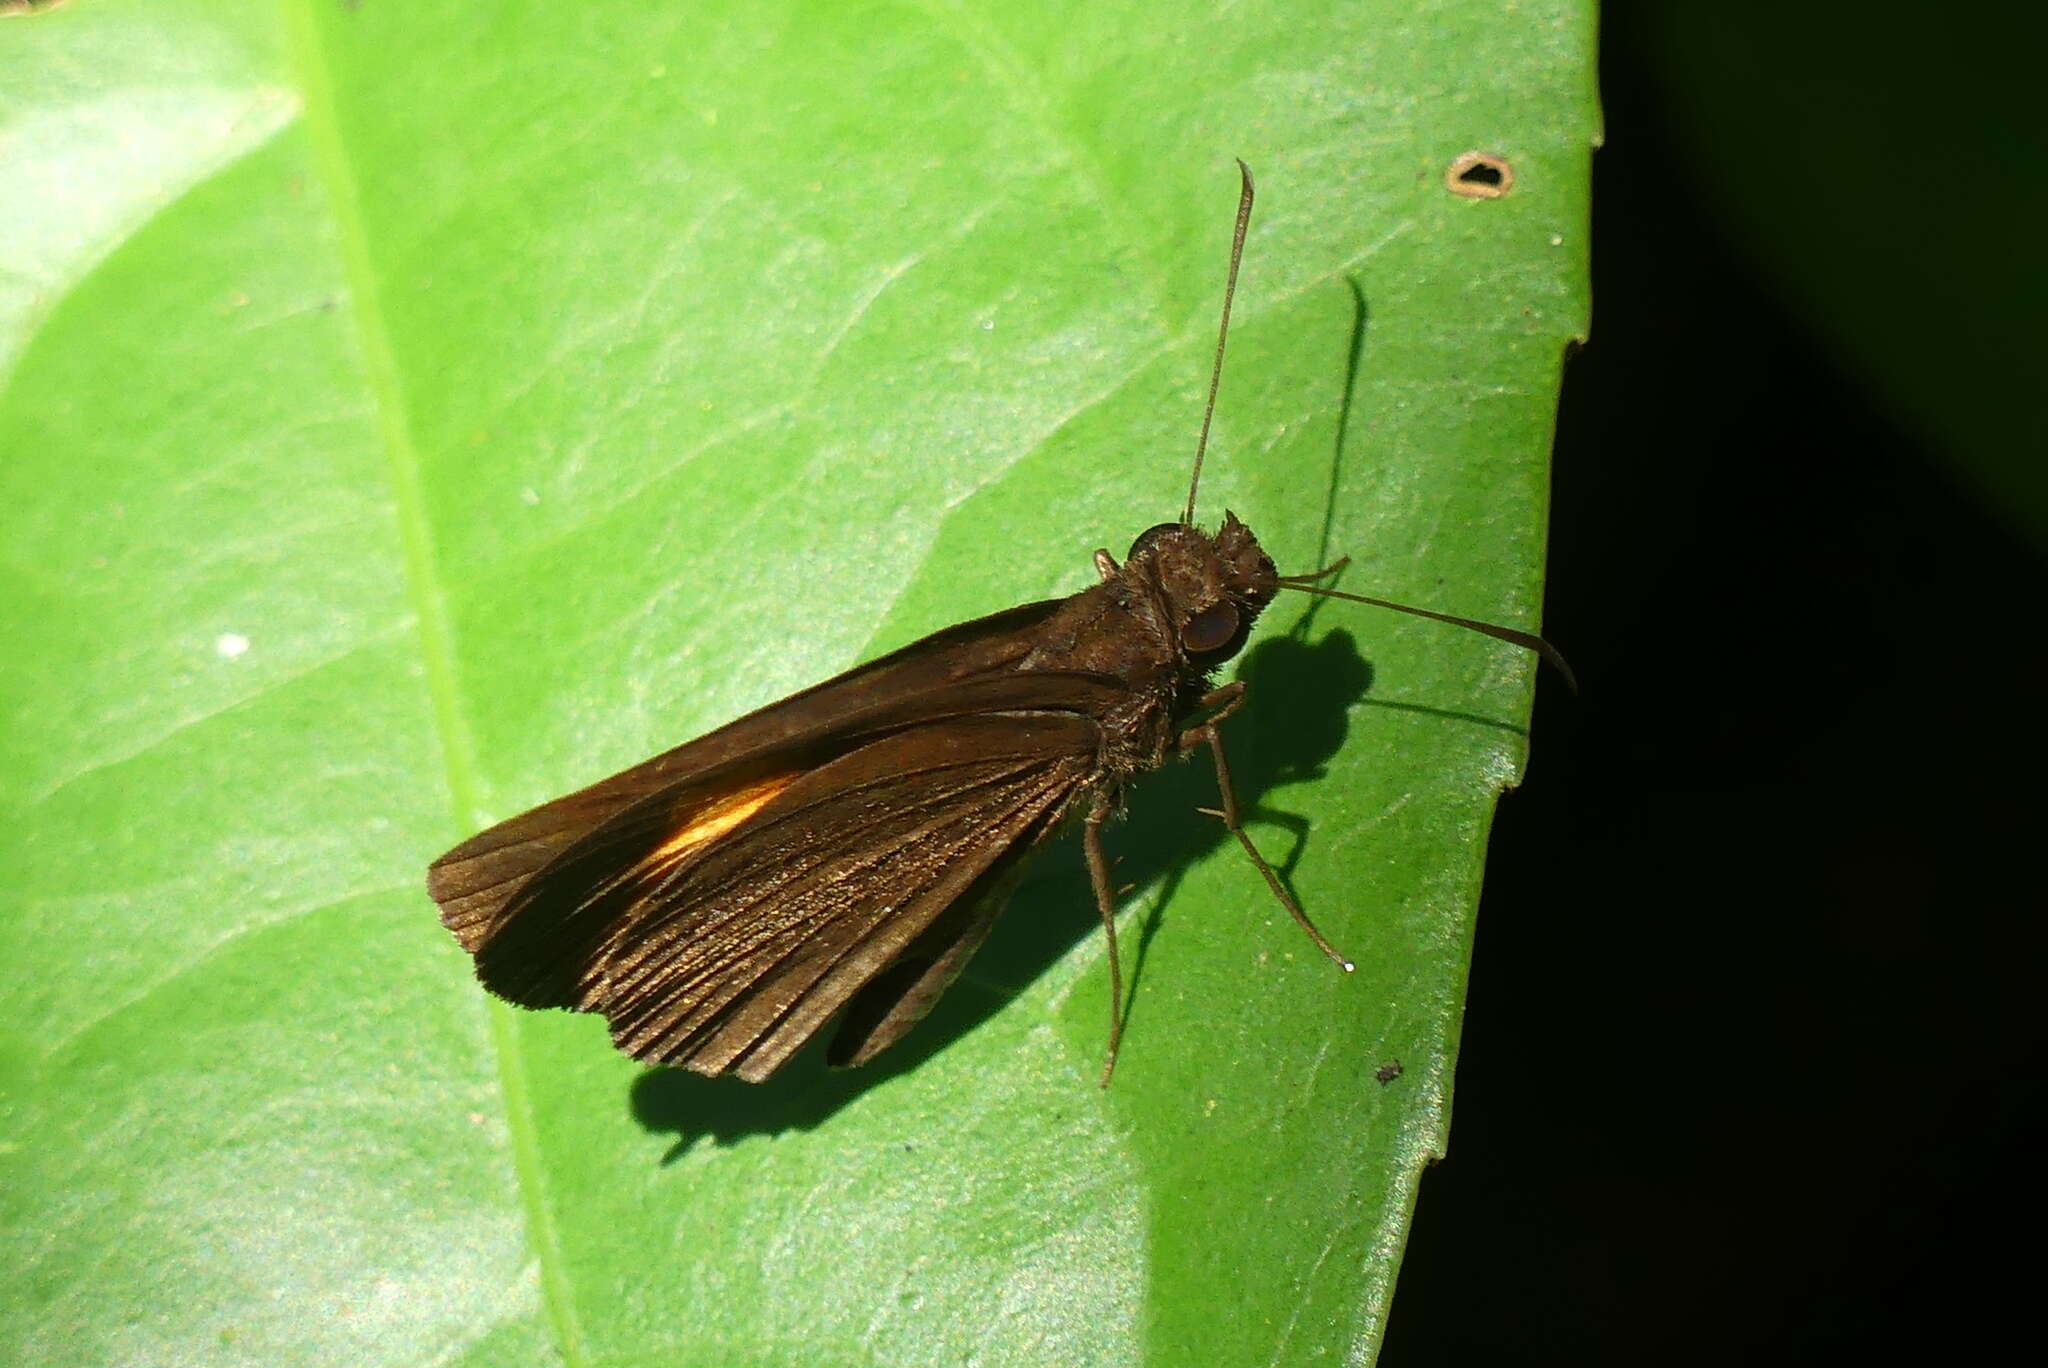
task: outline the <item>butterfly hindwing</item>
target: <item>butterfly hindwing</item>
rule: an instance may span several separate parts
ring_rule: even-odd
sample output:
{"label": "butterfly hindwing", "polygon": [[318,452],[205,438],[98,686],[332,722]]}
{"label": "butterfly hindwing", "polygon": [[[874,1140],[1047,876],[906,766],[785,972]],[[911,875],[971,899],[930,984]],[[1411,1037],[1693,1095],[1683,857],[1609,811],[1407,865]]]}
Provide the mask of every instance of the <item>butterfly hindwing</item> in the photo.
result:
{"label": "butterfly hindwing", "polygon": [[854,994],[840,1020],[827,1051],[827,1062],[836,1067],[857,1067],[889,1047],[927,1015],[985,940],[1018,883],[1031,843],[1020,840],[980,877],[976,885],[954,903],[883,971]]}
{"label": "butterfly hindwing", "polygon": [[677,869],[650,863],[641,879],[646,894],[606,949],[593,985],[618,1047],[637,1058],[759,1080],[780,1065],[840,1008],[955,912],[971,918],[988,874],[1047,835],[1092,773],[1099,733],[1091,719],[1069,714],[964,717],[884,738],[795,781],[752,816],[738,834],[688,854]]}

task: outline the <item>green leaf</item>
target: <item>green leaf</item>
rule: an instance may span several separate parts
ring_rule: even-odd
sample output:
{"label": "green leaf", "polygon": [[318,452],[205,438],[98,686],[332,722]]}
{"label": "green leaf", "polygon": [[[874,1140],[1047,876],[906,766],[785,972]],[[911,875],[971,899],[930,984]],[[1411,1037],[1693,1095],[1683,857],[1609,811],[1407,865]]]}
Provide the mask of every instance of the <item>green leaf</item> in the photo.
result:
{"label": "green leaf", "polygon": [[[1107,1011],[1103,942],[1071,842],[1056,844],[942,1011],[870,1071],[834,1075],[809,1055],[765,1087],[642,1071],[609,1050],[602,1021],[488,1002],[421,890],[425,863],[465,833],[948,622],[1087,584],[1090,553],[1177,514],[1206,376],[1241,154],[1262,183],[1202,507],[1244,516],[1287,571],[1350,552],[1347,587],[1517,624],[1538,619],[1549,433],[1565,341],[1583,331],[1592,20],[1588,4],[1226,7],[949,4],[441,5],[99,0],[0,21],[0,565],[10,648],[0,656],[0,839],[11,892],[0,926],[2,1357],[11,1362],[757,1364],[1299,1361],[1375,1350],[1421,1166],[1442,1151],[1474,903],[1494,797],[1520,774],[1533,663],[1501,643],[1351,605],[1277,604],[1240,666],[1253,700],[1229,733],[1258,836],[1359,973],[1319,959],[1208,817],[1214,780],[1180,765],[1135,792],[1132,822],[1115,830],[1134,1003],[1115,1087],[1095,1088]],[[1480,201],[1447,192],[1444,168],[1470,147],[1511,161],[1513,193]]]}

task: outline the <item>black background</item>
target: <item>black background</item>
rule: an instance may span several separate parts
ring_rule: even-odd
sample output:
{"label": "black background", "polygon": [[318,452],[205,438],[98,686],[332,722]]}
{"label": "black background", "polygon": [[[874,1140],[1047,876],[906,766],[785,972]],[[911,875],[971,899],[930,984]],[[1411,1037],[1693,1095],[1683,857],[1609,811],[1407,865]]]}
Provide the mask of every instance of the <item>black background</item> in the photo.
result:
{"label": "black background", "polygon": [[[1702,171],[1716,126],[1671,77],[1673,27],[1622,5],[1607,14],[1602,70],[1608,146],[1596,158],[1593,340],[1572,362],[1561,411],[1546,627],[1579,668],[1584,696],[1541,684],[1528,783],[1501,803],[1481,913],[1448,1158],[1426,1174],[1381,1360],[1389,1368],[1442,1363],[1952,1362],[2031,1341],[2043,1262],[2043,901],[2030,876],[2047,757],[2040,543],[2023,515],[1959,471],[1938,424],[1913,418],[1800,290],[1800,263],[1763,216],[1730,210],[1725,181]],[[2041,137],[2041,129],[1970,129],[1974,71],[1914,72],[1910,32],[1897,71],[1872,70],[1825,45],[1787,57],[1822,79],[1777,97],[1818,102],[1919,79],[1930,119],[1953,120],[1957,147]],[[1968,376],[1968,329],[1914,325],[1901,341]],[[2039,390],[2010,392],[2016,462],[2038,463]],[[1945,270],[1902,240],[1899,273],[1869,280],[1874,293]],[[1859,193],[1824,161],[1806,168],[1815,196]],[[2025,45],[2020,35],[1986,22],[1950,47]],[[2020,291],[2040,288],[2038,259],[1994,263]],[[1965,6],[1921,13],[1921,26],[1984,21]],[[1768,7],[1736,4],[1742,22],[1771,25]],[[1953,244],[1973,236],[1921,204]],[[1937,135],[1923,139],[1932,173],[1947,167]],[[2015,177],[2048,177],[2048,163],[2019,161]]]}

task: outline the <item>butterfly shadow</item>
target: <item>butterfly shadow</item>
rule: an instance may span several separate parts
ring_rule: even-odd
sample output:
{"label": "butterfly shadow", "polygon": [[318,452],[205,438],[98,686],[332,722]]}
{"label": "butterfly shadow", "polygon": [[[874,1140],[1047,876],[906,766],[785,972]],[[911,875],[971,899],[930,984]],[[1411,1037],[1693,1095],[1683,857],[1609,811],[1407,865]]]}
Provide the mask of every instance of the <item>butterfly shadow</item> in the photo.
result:
{"label": "butterfly shadow", "polygon": [[[724,1146],[746,1136],[812,1128],[867,1091],[919,1066],[988,1020],[1084,937],[1102,933],[1076,830],[1070,830],[1030,861],[1024,880],[973,963],[924,1021],[872,1063],[857,1070],[830,1070],[824,1062],[826,1032],[763,1084],[704,1078],[680,1069],[649,1070],[632,1084],[630,1102],[637,1121],[650,1132],[675,1136],[662,1161],[670,1164],[705,1139]],[[1326,600],[1314,599],[1286,635],[1266,638],[1246,652],[1235,676],[1246,685],[1246,705],[1222,725],[1241,814],[1290,895],[1292,875],[1310,839],[1311,821],[1266,801],[1277,789],[1318,779],[1345,740],[1351,707],[1367,699],[1374,673],[1350,632],[1339,627],[1311,640],[1311,626]],[[1217,807],[1217,776],[1203,749],[1140,781],[1126,800],[1126,819],[1104,832],[1118,888],[1158,889],[1126,950],[1125,1029],[1143,1018],[1145,960],[1193,862],[1234,840],[1218,819],[1198,810]],[[1346,276],[1353,312],[1320,543],[1329,552],[1370,313],[1358,279]],[[1491,726],[1519,727],[1490,718],[1389,701],[1387,707]],[[1246,908],[1270,896],[1256,872],[1245,866]],[[1272,850],[1275,827],[1292,837],[1284,853]]]}
{"label": "butterfly shadow", "polygon": [[[871,1064],[850,1071],[826,1067],[822,1043],[829,1030],[763,1084],[705,1078],[681,1069],[651,1069],[632,1083],[629,1106],[647,1131],[676,1137],[660,1162],[670,1164],[704,1140],[726,1146],[745,1136],[811,1129],[860,1095],[919,1065],[981,1025],[1083,938],[1101,931],[1076,832],[1069,830],[1036,855],[1023,882],[974,962],[924,1021]],[[1307,818],[1267,805],[1271,791],[1319,778],[1346,738],[1349,710],[1371,689],[1372,669],[1349,632],[1338,628],[1311,642],[1297,635],[1269,638],[1248,650],[1237,673],[1248,689],[1245,707],[1223,724],[1240,808],[1253,829],[1278,827],[1293,838],[1284,852],[1264,851],[1286,885],[1311,832]],[[1187,865],[1233,840],[1218,819],[1197,810],[1217,806],[1217,779],[1204,749],[1140,781],[1127,799],[1126,818],[1105,831],[1118,887],[1158,888],[1127,952],[1126,1025],[1136,1020],[1147,952],[1174,900]],[[1269,896],[1255,872],[1245,868],[1247,904]]]}

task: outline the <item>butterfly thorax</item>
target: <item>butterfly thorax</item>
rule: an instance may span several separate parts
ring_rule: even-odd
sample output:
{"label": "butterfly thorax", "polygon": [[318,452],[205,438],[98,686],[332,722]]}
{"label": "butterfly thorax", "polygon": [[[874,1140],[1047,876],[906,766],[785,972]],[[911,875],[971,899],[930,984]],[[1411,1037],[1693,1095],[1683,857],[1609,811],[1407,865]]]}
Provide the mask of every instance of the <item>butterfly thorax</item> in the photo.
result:
{"label": "butterfly thorax", "polygon": [[1098,721],[1103,733],[1102,778],[1120,779],[1160,766],[1171,753],[1181,728],[1211,688],[1214,671],[1240,652],[1258,615],[1277,591],[1276,571],[1249,528],[1228,514],[1215,535],[1180,523],[1161,524],[1138,536],[1121,567],[1105,551],[1096,554],[1103,581],[1065,601],[1046,623],[1036,646],[1016,666],[1025,671],[1079,671],[1116,679],[1127,690],[1123,699]]}

